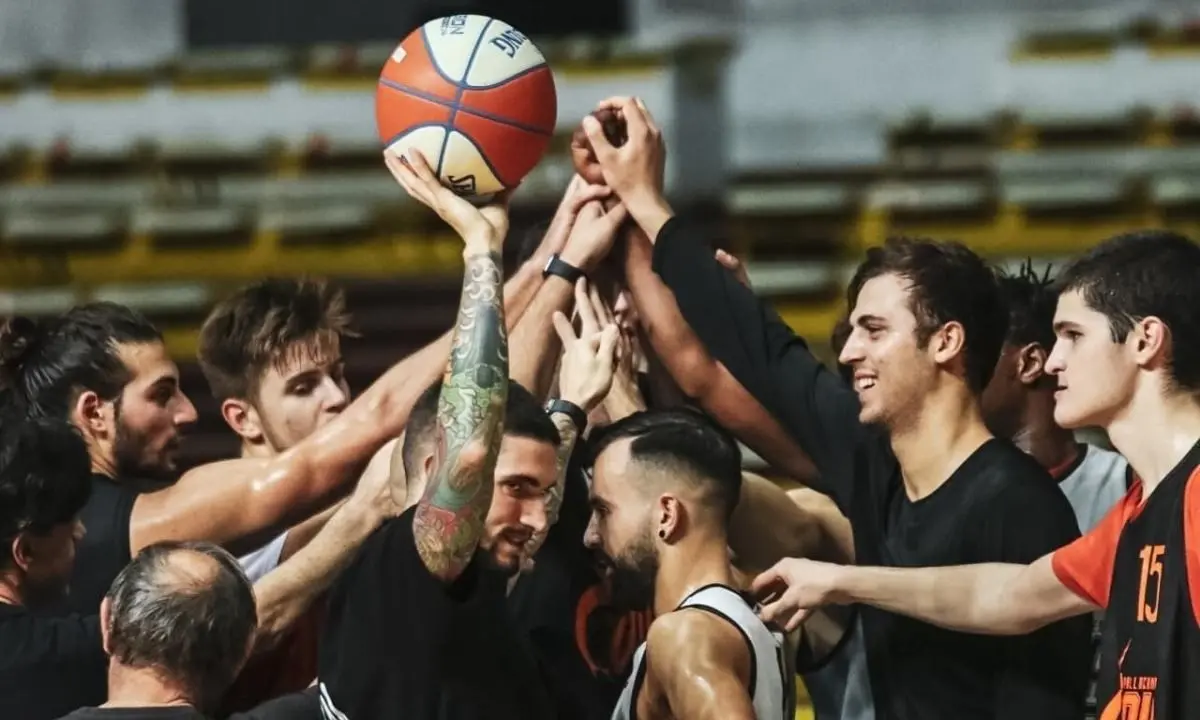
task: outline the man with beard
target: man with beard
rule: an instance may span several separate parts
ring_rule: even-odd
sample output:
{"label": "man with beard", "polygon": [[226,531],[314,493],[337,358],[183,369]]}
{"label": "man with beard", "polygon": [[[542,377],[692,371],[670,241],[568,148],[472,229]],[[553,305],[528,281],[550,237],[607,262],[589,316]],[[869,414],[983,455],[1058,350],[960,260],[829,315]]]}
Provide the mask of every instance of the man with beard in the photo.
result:
{"label": "man with beard", "polygon": [[104,676],[90,671],[104,662],[95,607],[87,617],[40,618],[36,613],[66,594],[77,543],[83,532],[79,517],[91,490],[89,481],[90,461],[84,442],[68,423],[50,419],[27,421],[9,415],[0,420],[0,540],[6,550],[0,561],[0,717],[27,720],[51,720],[77,707],[103,700],[105,693]]}
{"label": "man with beard", "polygon": [[[466,269],[459,317],[443,381],[428,390],[414,408],[404,442],[420,447],[404,476],[426,484],[419,503],[374,533],[331,592],[329,619],[319,658],[322,708],[327,718],[362,720],[387,717],[537,719],[553,715],[532,654],[506,615],[507,577],[519,568],[527,542],[547,527],[547,498],[557,480],[558,430],[531,393],[509,380],[505,311],[500,296],[502,273],[500,258],[509,223],[505,196],[477,208],[442,185],[419,153],[413,151],[398,168],[400,180],[411,196],[435,210],[464,240]],[[605,343],[611,356],[616,330],[606,336],[585,339],[598,358]]]}
{"label": "man with beard", "polygon": [[614,720],[658,719],[789,720],[794,716],[794,676],[782,637],[767,628],[737,589],[728,551],[728,525],[740,494],[742,479],[740,453],[733,438],[695,411],[679,410],[639,412],[596,432],[592,439],[595,456],[591,494],[592,515],[584,538],[587,545],[599,553],[611,571],[615,595],[652,598],[656,618],[634,660],[633,671],[613,713]]}

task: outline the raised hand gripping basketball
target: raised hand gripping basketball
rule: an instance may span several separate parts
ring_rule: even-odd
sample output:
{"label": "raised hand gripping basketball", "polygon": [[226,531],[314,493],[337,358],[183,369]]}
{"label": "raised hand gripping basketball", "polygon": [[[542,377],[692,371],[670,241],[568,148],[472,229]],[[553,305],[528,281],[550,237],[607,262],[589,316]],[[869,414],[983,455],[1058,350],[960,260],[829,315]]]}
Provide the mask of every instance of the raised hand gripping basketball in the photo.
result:
{"label": "raised hand gripping basketball", "polygon": [[437,179],[423,155],[418,150],[410,149],[406,157],[402,157],[389,150],[384,151],[385,162],[392,175],[410,196],[433,210],[464,239],[467,244],[486,244],[488,248],[497,249],[502,245],[509,228],[508,202],[510,191],[498,193],[488,204],[478,207],[454,193]]}

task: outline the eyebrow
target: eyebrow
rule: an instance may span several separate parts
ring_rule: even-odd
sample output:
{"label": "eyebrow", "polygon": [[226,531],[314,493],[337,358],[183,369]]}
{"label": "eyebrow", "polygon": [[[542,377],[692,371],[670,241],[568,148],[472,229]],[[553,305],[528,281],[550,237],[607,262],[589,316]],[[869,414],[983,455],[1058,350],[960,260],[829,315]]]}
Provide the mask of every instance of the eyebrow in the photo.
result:
{"label": "eyebrow", "polygon": [[864,314],[855,319],[854,324],[864,328],[867,324],[876,323],[886,323],[885,319],[880,316],[869,314]]}

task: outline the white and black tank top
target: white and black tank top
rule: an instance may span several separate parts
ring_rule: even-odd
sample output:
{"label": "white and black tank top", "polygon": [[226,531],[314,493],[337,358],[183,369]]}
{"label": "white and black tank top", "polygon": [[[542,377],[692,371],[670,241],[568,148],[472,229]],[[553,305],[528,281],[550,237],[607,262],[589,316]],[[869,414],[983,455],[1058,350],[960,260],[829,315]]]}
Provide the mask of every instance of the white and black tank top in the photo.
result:
{"label": "white and black tank top", "polygon": [[[742,635],[750,652],[750,693],[757,720],[793,720],[795,713],[795,676],[783,634],[771,630],[760,620],[754,609],[740,593],[724,585],[708,585],[694,591],[683,600],[676,609],[693,608],[711,613],[731,623]],[[613,712],[612,720],[637,720],[637,702],[646,674],[646,643],[642,643],[634,656],[632,672]]]}

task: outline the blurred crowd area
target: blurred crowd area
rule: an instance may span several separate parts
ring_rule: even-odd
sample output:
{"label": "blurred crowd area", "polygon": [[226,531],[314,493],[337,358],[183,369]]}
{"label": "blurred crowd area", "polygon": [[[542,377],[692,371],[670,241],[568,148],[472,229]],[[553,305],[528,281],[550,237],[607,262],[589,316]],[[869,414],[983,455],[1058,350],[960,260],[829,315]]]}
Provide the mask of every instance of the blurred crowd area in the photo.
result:
{"label": "blurred crowd area", "polygon": [[235,444],[211,404],[194,358],[199,321],[228,288],[265,275],[320,274],[344,283],[362,338],[348,350],[350,384],[361,389],[395,360],[448,328],[458,299],[460,242],[397,188],[381,162],[372,106],[379,68],[396,42],[424,20],[450,13],[479,11],[509,20],[533,37],[556,71],[560,137],[514,198],[514,234],[533,232],[549,218],[572,171],[564,150],[581,116],[608,94],[638,95],[663,123],[670,151],[667,183],[678,204],[722,224],[727,248],[745,261],[751,282],[820,353],[844,305],[844,282],[863,250],[894,234],[957,238],[1001,264],[1051,265],[1120,230],[1163,225],[1200,237],[1200,11],[1189,2],[1050,0],[969,1],[643,0],[547,11],[530,2],[356,3],[352,14],[331,0],[253,4],[167,0],[2,0],[0,12],[0,313],[51,314],[84,299],[112,299],[143,310],[164,330],[201,418],[186,444],[188,466],[233,452]]}

